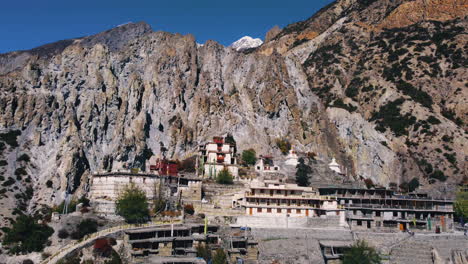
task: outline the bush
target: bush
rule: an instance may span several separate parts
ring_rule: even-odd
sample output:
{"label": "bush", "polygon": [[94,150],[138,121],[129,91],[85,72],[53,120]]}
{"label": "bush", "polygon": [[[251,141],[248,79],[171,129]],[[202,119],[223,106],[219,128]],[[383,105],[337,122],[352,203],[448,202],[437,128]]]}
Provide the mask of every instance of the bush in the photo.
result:
{"label": "bush", "polygon": [[468,191],[466,191],[461,188],[460,189],[456,194],[456,197],[454,205],[455,217],[458,218],[463,217],[464,219],[468,219]]}
{"label": "bush", "polygon": [[5,187],[6,187],[11,185],[15,183],[15,180],[13,178],[9,177],[8,177],[7,181],[6,181],[1,185]]}
{"label": "bush", "polygon": [[30,259],[25,259],[27,260],[23,260],[22,264],[34,264],[34,262]]}
{"label": "bush", "polygon": [[446,181],[447,178],[442,171],[438,170],[436,170],[431,174],[429,176],[430,178],[435,179],[436,179],[443,182]]}
{"label": "bush", "polygon": [[84,196],[82,196],[77,202],[77,204],[81,204],[80,203],[85,207],[89,207],[90,205],[90,200],[88,199]]}
{"label": "bush", "polygon": [[60,229],[58,232],[58,237],[62,239],[65,239],[69,237],[69,234],[67,230],[65,229]]}
{"label": "bush", "polygon": [[374,112],[370,120],[371,121],[376,120],[378,125],[376,126],[376,130],[383,132],[385,132],[387,127],[389,127],[397,137],[408,134],[408,127],[416,123],[416,118],[409,113],[408,113],[403,116],[400,113],[400,107],[405,100],[402,97],[396,100],[388,103],[380,108],[379,112]]}
{"label": "bush", "polygon": [[379,264],[382,262],[380,257],[374,248],[369,246],[364,240],[358,240],[352,245],[350,249],[347,250],[343,256],[343,264]]}
{"label": "bush", "polygon": [[37,223],[37,219],[31,216],[20,214],[17,218],[13,223],[11,229],[6,230],[3,241],[5,245],[10,245],[10,253],[16,254],[17,253],[23,253],[38,252],[42,251],[47,242],[49,237],[54,233],[54,230],[49,226]]}
{"label": "bush", "polygon": [[310,185],[310,181],[309,174],[311,173],[311,169],[310,166],[306,165],[304,160],[305,159],[301,158],[297,161],[299,162],[296,167],[296,183],[300,186],[308,186]]}
{"label": "bush", "polygon": [[228,263],[226,254],[225,253],[223,249],[219,248],[215,251],[214,257],[213,255],[212,263],[215,264],[224,264]]}
{"label": "bush", "polygon": [[92,219],[84,219],[86,220],[82,220],[77,226],[75,231],[71,234],[71,238],[74,239],[80,239],[89,234],[91,234],[97,232],[97,230],[98,224],[96,220]]}
{"label": "bush", "polygon": [[203,258],[208,264],[211,259],[213,257],[211,256],[211,252],[210,248],[206,245],[204,245],[200,243],[196,248],[196,256],[199,258]]}
{"label": "bush", "polygon": [[23,175],[27,175],[27,173],[25,169],[23,168],[17,168],[14,173],[17,177],[21,177]]}
{"label": "bush", "polygon": [[367,189],[371,189],[371,188],[375,187],[375,185],[372,180],[373,179],[368,178],[364,180],[365,186],[366,184]]}
{"label": "bush", "polygon": [[17,138],[22,133],[18,130],[13,130],[6,133],[0,133],[0,140],[3,141],[12,147],[18,147]]}
{"label": "bush", "polygon": [[227,168],[225,168],[219,172],[216,179],[216,182],[220,184],[233,184],[233,178],[231,174]]}
{"label": "bush", "polygon": [[244,150],[242,153],[242,160],[246,163],[244,164],[251,165],[255,165],[256,161],[257,161],[256,154],[255,150],[251,149],[247,149],[249,150]]}
{"label": "bush", "polygon": [[236,145],[236,142],[233,136],[231,136],[233,135],[229,133],[229,135],[228,133],[224,140],[225,142],[225,143],[229,144]]}
{"label": "bush", "polygon": [[6,160],[0,160],[0,166],[6,166],[8,163]]}
{"label": "bush", "polygon": [[18,161],[23,161],[28,162],[30,161],[30,157],[26,154],[25,153],[21,155],[17,160]]}
{"label": "bush", "polygon": [[409,192],[413,192],[414,191],[420,186],[419,180],[417,178],[413,178],[408,184]]}
{"label": "bush", "polygon": [[291,148],[291,146],[290,142],[286,139],[277,139],[276,142],[277,147],[279,148],[283,155],[287,155]]}
{"label": "bush", "polygon": [[52,188],[53,186],[53,182],[50,180],[49,179],[46,183],[46,185],[48,188]]}
{"label": "bush", "polygon": [[131,183],[125,187],[122,193],[120,194],[116,203],[116,213],[121,216],[125,218],[128,223],[134,223],[138,222],[147,221],[149,217],[148,201],[147,200],[146,193],[133,184]]}
{"label": "bush", "polygon": [[188,205],[184,205],[184,213],[191,215],[193,215],[195,211],[194,208],[192,204],[186,204]]}

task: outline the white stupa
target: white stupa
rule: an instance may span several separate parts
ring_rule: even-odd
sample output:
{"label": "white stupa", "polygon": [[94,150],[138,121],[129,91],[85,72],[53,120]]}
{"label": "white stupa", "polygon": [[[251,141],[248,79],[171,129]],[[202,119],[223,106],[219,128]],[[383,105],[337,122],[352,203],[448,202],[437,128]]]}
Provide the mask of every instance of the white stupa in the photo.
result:
{"label": "white stupa", "polygon": [[287,159],[285,163],[286,165],[293,166],[297,166],[298,162],[298,157],[296,153],[292,148],[289,152],[289,153],[286,158],[287,158]]}
{"label": "white stupa", "polygon": [[332,158],[332,162],[330,163],[329,164],[329,168],[334,171],[340,174],[342,173],[340,167],[341,166],[337,163],[335,158]]}

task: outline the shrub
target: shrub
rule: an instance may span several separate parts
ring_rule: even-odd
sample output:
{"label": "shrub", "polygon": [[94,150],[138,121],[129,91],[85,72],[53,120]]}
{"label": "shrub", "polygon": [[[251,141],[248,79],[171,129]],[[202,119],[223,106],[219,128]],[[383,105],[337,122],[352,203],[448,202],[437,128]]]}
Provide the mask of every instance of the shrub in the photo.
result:
{"label": "shrub", "polygon": [[417,189],[420,185],[419,180],[417,178],[413,178],[408,184],[409,193],[410,192],[412,192]]}
{"label": "shrub", "polygon": [[456,197],[454,205],[455,216],[456,218],[463,217],[464,219],[468,219],[468,191],[464,190],[461,187],[460,190],[456,193]]}
{"label": "shrub", "polygon": [[186,204],[188,205],[184,205],[184,213],[191,215],[193,215],[195,211],[194,208],[192,204]]}
{"label": "shrub", "polygon": [[3,141],[12,147],[18,147],[17,138],[22,133],[18,130],[13,130],[6,133],[0,133],[0,140]]}
{"label": "shrub", "polygon": [[2,186],[6,187],[11,185],[15,183],[15,181],[12,177],[8,177],[7,181],[5,181],[2,185]]}
{"label": "shrub", "polygon": [[23,161],[28,162],[30,161],[30,157],[26,154],[25,153],[21,155],[17,160],[18,161]]}
{"label": "shrub", "polygon": [[17,218],[13,223],[11,229],[8,229],[5,233],[3,243],[10,246],[10,253],[21,253],[38,252],[42,251],[47,242],[49,237],[55,232],[51,227],[42,224],[38,224],[36,219],[31,216],[20,214]]}
{"label": "shrub", "polygon": [[299,162],[296,167],[296,183],[300,186],[309,186],[310,184],[310,179],[309,174],[311,173],[311,169],[305,162],[303,158],[301,158],[297,161]]}
{"label": "shrub", "polygon": [[14,173],[17,177],[21,177],[23,175],[27,175],[27,173],[25,169],[23,168],[17,168]]}
{"label": "shrub", "polygon": [[231,174],[227,168],[225,168],[219,172],[216,179],[216,182],[220,184],[233,184],[233,178]]}
{"label": "shrub", "polygon": [[215,251],[214,257],[213,255],[212,263],[215,264],[224,264],[228,263],[227,257],[223,249],[219,248]]}
{"label": "shrub", "polygon": [[65,229],[60,229],[58,232],[58,237],[62,239],[65,239],[69,237],[69,234],[67,230]]}
{"label": "shrub", "polygon": [[213,257],[211,256],[211,252],[210,248],[206,245],[200,243],[196,248],[196,256],[199,258],[203,258],[208,264],[211,259]]}
{"label": "shrub", "polygon": [[283,155],[287,155],[291,148],[291,146],[290,142],[286,139],[277,139],[276,142],[277,147],[279,148]]}
{"label": "shrub", "polygon": [[251,149],[247,149],[249,150],[245,150],[242,152],[242,156],[241,156],[244,163],[248,165],[255,165],[256,161],[257,161],[256,154],[255,150]]}
{"label": "shrub", "polygon": [[53,182],[50,180],[49,179],[46,183],[46,185],[48,188],[52,188],[53,186]]}
{"label": "shrub", "polygon": [[229,144],[236,145],[236,142],[233,136],[231,135],[233,134],[228,133],[224,140],[225,140],[225,143]]}
{"label": "shrub", "polygon": [[71,234],[71,238],[74,239],[80,239],[87,235],[92,233],[97,232],[97,230],[98,224],[96,220],[92,219],[84,219],[86,220],[82,220],[77,226],[75,231]]}
{"label": "shrub", "polygon": [[429,123],[434,125],[442,123],[441,122],[441,121],[435,117],[431,115],[431,117],[430,115],[427,119],[427,123],[428,121]]}
{"label": "shrub", "polygon": [[416,118],[409,113],[408,113],[403,116],[400,113],[400,107],[404,101],[403,97],[398,99],[388,103],[380,108],[379,112],[374,112],[372,116],[370,121],[376,120],[378,125],[376,126],[376,130],[383,132],[385,132],[387,126],[394,132],[396,136],[408,135],[408,127],[416,123]]}
{"label": "shrub", "polygon": [[447,178],[442,171],[438,170],[436,170],[431,174],[429,176],[430,178],[435,179],[436,179],[443,182],[446,181]]}
{"label": "shrub", "polygon": [[22,264],[34,264],[34,262],[30,259],[26,259],[22,261]]}
{"label": "shrub", "polygon": [[364,180],[365,186],[366,184],[367,189],[370,189],[376,186],[374,184],[372,180],[372,179],[368,178]]}
{"label": "shrub", "polygon": [[6,166],[8,163],[6,160],[0,160],[0,166]]}
{"label": "shrub", "polygon": [[90,200],[88,199],[84,196],[82,196],[77,202],[77,204],[81,204],[80,203],[85,207],[89,207],[90,205]]}
{"label": "shrub", "polygon": [[116,203],[116,210],[117,214],[123,216],[128,223],[134,223],[143,221],[147,221],[149,217],[148,203],[146,193],[133,184],[129,184],[124,188],[122,192],[119,196]]}
{"label": "shrub", "polygon": [[382,262],[380,257],[374,248],[369,246],[364,240],[359,240],[354,243],[349,250],[347,250],[343,256],[343,264],[379,264]]}

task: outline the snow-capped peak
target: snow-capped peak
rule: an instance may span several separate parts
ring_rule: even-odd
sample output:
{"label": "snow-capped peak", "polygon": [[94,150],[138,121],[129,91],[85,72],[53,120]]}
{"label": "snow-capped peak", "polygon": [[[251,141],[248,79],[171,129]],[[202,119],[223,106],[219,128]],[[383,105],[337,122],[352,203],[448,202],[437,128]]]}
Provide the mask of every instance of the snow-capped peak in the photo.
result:
{"label": "snow-capped peak", "polygon": [[263,42],[261,39],[257,38],[253,39],[253,38],[249,36],[245,36],[231,44],[230,47],[238,51],[239,51],[251,48],[255,48],[263,44]]}

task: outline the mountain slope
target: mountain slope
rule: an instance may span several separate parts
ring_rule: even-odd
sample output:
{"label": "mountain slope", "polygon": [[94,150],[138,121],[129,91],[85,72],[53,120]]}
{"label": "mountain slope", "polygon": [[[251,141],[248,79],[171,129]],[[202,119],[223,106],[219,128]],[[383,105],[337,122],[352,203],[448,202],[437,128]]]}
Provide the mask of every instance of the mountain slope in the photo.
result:
{"label": "mountain slope", "polygon": [[[419,178],[425,189],[437,189],[446,176],[449,186],[466,178],[467,123],[466,40],[467,19],[459,14],[467,5],[454,0],[426,1],[361,1],[343,0],[331,4],[306,21],[288,26],[261,46],[246,52],[238,52],[210,40],[202,46],[197,45],[193,36],[151,31],[145,23],[129,24],[93,36],[65,41],[31,50],[0,55],[0,140],[1,206],[2,224],[7,224],[17,204],[22,211],[35,211],[42,206],[61,202],[65,191],[79,195],[86,191],[90,173],[97,170],[117,168],[121,162],[140,163],[152,153],[159,154],[161,145],[168,147],[170,157],[182,159],[196,152],[197,144],[215,135],[233,134],[240,150],[253,147],[259,154],[268,153],[281,156],[274,142],[280,138],[287,138],[298,151],[315,153],[319,159],[327,163],[333,156],[345,167],[351,180],[367,179],[385,186]],[[404,15],[408,3],[420,8],[423,15],[410,20]],[[453,9],[436,8],[452,3]],[[34,192],[19,199],[14,194],[29,193]],[[422,21],[426,18],[437,19],[442,21]]]}

